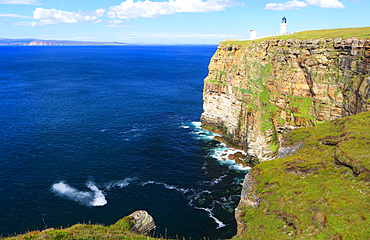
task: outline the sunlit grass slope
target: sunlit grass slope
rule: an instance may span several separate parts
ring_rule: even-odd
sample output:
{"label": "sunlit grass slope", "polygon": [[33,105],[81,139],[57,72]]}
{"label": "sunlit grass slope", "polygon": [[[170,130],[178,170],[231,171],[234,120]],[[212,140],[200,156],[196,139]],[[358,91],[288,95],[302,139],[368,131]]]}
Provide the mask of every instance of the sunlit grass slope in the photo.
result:
{"label": "sunlit grass slope", "polygon": [[155,239],[150,237],[134,234],[128,230],[134,225],[134,223],[131,217],[125,217],[114,224],[109,226],[105,226],[97,224],[76,224],[71,227],[63,229],[64,228],[56,229],[49,229],[42,231],[32,231],[22,235],[18,235],[13,237],[5,238],[6,239],[20,239],[24,240],[37,239],[98,239],[125,239],[146,240]]}
{"label": "sunlit grass slope", "polygon": [[332,121],[315,127],[299,129],[287,135],[284,139],[285,147],[292,146],[302,142],[304,146],[291,156],[261,163],[252,170],[256,177],[257,187],[252,191],[263,200],[258,208],[254,208],[245,206],[242,215],[247,227],[246,233],[243,239],[369,239],[370,233],[370,118],[370,111],[353,116]]}
{"label": "sunlit grass slope", "polygon": [[331,38],[335,38],[339,37],[344,39],[352,37],[356,37],[359,39],[366,39],[370,38],[370,26],[365,28],[350,28],[336,29],[320,30],[306,31],[300,32],[290,35],[275,36],[258,39],[254,40],[240,41],[224,41],[220,43],[223,45],[232,45],[230,46],[237,45],[243,47],[247,46],[254,42],[257,43],[267,40],[272,39],[280,39],[284,40],[293,39],[302,39],[300,40],[310,39],[325,38],[323,39]]}

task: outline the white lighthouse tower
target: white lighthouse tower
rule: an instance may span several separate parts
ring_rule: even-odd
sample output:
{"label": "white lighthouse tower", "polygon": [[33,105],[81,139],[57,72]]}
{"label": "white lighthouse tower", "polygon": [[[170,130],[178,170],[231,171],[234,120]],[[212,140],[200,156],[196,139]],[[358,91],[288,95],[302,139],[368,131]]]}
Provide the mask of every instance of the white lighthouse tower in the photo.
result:
{"label": "white lighthouse tower", "polygon": [[257,32],[254,30],[250,30],[250,40],[255,40],[257,37]]}
{"label": "white lighthouse tower", "polygon": [[287,33],[287,18],[286,20],[285,15],[282,20],[280,31],[280,35],[283,35]]}

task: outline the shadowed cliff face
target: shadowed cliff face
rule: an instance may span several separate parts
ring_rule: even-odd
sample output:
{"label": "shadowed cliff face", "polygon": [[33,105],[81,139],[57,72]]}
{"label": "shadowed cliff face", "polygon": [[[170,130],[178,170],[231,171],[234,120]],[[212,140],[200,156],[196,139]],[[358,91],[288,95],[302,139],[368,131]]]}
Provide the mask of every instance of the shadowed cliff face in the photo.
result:
{"label": "shadowed cliff face", "polygon": [[224,136],[224,140],[233,145],[242,147],[250,156],[257,157],[260,162],[276,158],[279,151],[280,143],[283,134],[299,127],[315,126],[319,123],[328,121],[370,110],[370,80],[369,73],[370,51],[370,40],[361,40],[353,38],[347,39],[335,38],[337,39],[293,40],[278,40],[274,39],[250,45],[245,48],[226,46],[221,44],[211,60],[209,67],[209,74],[205,80],[203,97],[204,101],[203,112],[201,119],[203,126],[215,132],[221,132]]}

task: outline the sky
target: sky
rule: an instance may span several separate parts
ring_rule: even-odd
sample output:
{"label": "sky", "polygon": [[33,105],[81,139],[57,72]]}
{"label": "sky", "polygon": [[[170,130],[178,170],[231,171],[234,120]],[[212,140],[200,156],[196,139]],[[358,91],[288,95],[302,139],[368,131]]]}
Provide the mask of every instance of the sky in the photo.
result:
{"label": "sky", "polygon": [[283,17],[287,18],[287,32],[324,29],[358,27],[370,27],[370,0],[364,0],[140,0],[41,0],[0,0],[0,38],[10,38],[14,39],[31,38],[50,40],[67,40],[113,42],[119,42],[135,44],[217,44],[225,39],[249,39],[251,29],[257,31],[258,37],[275,35],[280,29],[280,24]]}

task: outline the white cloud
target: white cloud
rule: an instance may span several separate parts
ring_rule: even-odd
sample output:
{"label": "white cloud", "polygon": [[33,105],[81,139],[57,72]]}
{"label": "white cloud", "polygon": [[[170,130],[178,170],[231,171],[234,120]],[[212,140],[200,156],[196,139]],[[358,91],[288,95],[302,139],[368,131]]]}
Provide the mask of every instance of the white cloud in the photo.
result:
{"label": "white cloud", "polygon": [[39,0],[0,0],[0,4],[7,4],[24,5],[39,5],[41,4],[37,1]]}
{"label": "white cloud", "polygon": [[298,10],[301,8],[307,7],[307,4],[304,2],[299,1],[295,0],[284,3],[270,3],[265,6],[265,9],[270,10],[282,11],[285,10]]}
{"label": "white cloud", "polygon": [[311,5],[318,6],[322,8],[337,8],[341,9],[345,8],[345,6],[337,0],[306,0],[307,3]]}
{"label": "white cloud", "polygon": [[106,27],[121,28],[127,28],[134,27],[136,26],[130,25],[126,25],[124,24],[125,22],[121,20],[113,20],[108,22],[110,23],[107,25],[106,26]]}
{"label": "white cloud", "polygon": [[298,10],[302,8],[304,8],[310,5],[315,6],[317,6],[323,8],[333,8],[342,9],[346,7],[343,4],[337,0],[307,0],[303,1],[293,0],[285,3],[270,3],[265,6],[266,11],[267,10],[274,10],[278,11],[289,10]]}
{"label": "white cloud", "polygon": [[104,14],[106,10],[102,8],[100,9],[98,9],[93,12],[93,14],[99,17],[102,17]]}
{"label": "white cloud", "polygon": [[126,19],[128,20],[132,18],[155,18],[161,16],[187,12],[190,13],[194,13],[220,11],[224,10],[227,7],[234,5],[234,0],[208,0],[204,1],[200,0],[171,0],[163,2],[153,2],[149,0],[141,1],[134,2],[133,0],[127,0],[119,5],[113,6],[109,8],[109,10],[106,15],[110,18],[115,18]]}
{"label": "white cloud", "polygon": [[0,17],[6,17],[21,18],[30,18],[32,17],[16,14],[2,13],[0,13]]}
{"label": "white cloud", "polygon": [[80,12],[82,11],[74,12],[70,12],[54,9],[35,8],[37,9],[33,12],[33,19],[37,20],[41,20],[38,22],[32,22],[31,26],[49,25],[54,24],[70,23],[87,22],[99,22],[98,17],[103,15],[105,11],[104,9],[100,9],[96,10],[92,13],[88,12]]}

